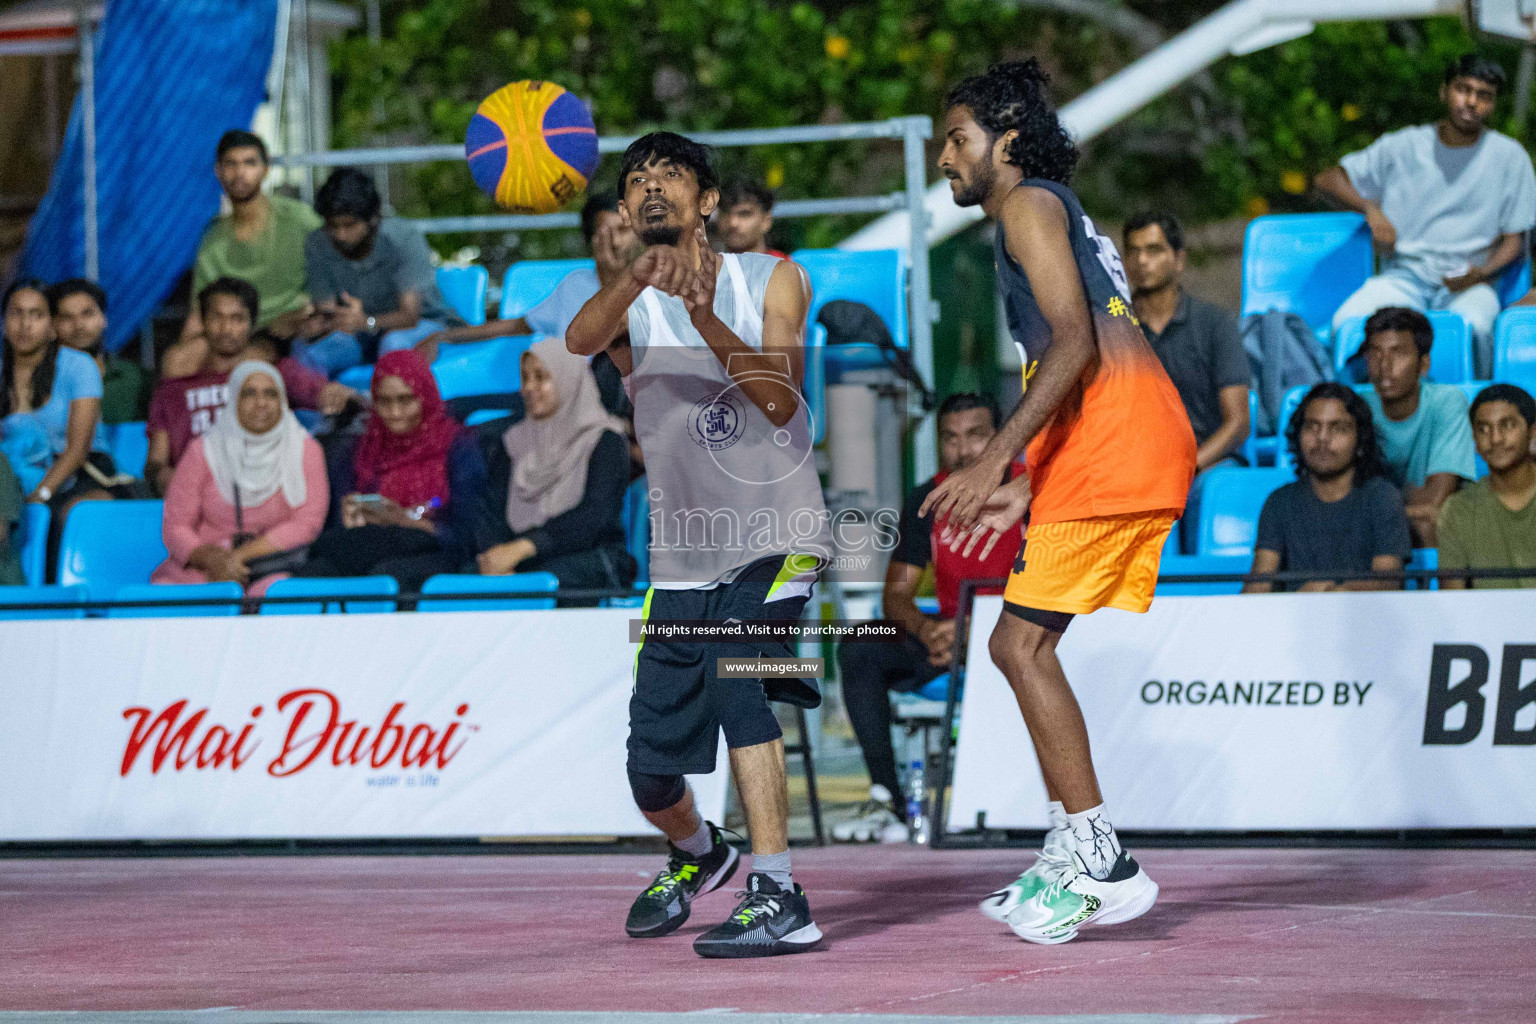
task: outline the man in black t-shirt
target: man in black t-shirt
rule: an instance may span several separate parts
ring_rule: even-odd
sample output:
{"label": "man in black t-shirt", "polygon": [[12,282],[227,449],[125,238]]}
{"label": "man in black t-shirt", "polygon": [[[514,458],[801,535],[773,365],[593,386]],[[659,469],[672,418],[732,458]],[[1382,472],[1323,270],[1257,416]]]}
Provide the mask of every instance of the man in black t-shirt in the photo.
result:
{"label": "man in black t-shirt", "polygon": [[1250,368],[1233,313],[1190,295],[1181,287],[1186,255],[1183,227],[1174,215],[1148,211],[1129,218],[1123,229],[1123,262],[1133,297],[1133,308],[1144,332],[1182,399],[1197,441],[1197,472],[1235,459],[1249,432],[1249,402]]}
{"label": "man in black t-shirt", "polygon": [[[1260,516],[1252,573],[1269,573],[1283,570],[1354,573],[1397,573],[1412,551],[1408,523],[1399,491],[1389,482],[1368,406],[1350,387],[1329,381],[1315,386],[1306,395],[1287,428],[1287,440],[1298,467],[1298,481],[1279,488],[1267,498]],[[1300,592],[1397,589],[1401,584],[1395,579],[1322,580],[1307,581],[1293,588]],[[1244,593],[1267,593],[1277,588],[1273,583],[1248,583]]]}

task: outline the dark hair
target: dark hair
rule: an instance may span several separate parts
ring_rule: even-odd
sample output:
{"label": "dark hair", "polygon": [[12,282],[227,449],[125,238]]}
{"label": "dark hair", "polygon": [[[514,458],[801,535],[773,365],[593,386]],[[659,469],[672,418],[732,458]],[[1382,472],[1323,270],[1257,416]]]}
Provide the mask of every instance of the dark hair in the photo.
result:
{"label": "dark hair", "polygon": [[721,209],[728,210],[744,202],[754,203],[765,213],[772,213],[775,202],[775,193],[765,185],[751,181],[737,181],[728,186],[722,198]]}
{"label": "dark hair", "polygon": [[1000,425],[1001,415],[998,402],[992,395],[975,392],[963,392],[950,395],[944,399],[938,408],[935,422],[941,421],[945,415],[977,409],[985,409],[989,414],[992,427],[996,430]]}
{"label": "dark hair", "polygon": [[580,225],[583,236],[589,246],[596,234],[598,215],[603,212],[617,211],[619,203],[617,194],[609,191],[592,192],[583,206],[580,215]]}
{"label": "dark hair", "polygon": [[1018,130],[1017,138],[1008,146],[1007,161],[1021,168],[1026,178],[1039,178],[1067,184],[1080,154],[1052,106],[1047,91],[1050,79],[1033,58],[1020,62],[1007,62],[994,65],[982,74],[966,78],[952,89],[946,99],[946,109],[961,105],[968,107],[977,122],[993,140],[1010,130]]}
{"label": "dark hair", "polygon": [[[46,347],[41,360],[33,372],[30,383],[32,410],[38,409],[50,399],[55,378],[58,352],[60,344],[56,337]],[[0,344],[0,418],[13,412],[14,370],[14,354],[10,344]],[[11,284],[0,298],[0,319],[7,312],[12,299],[18,292],[28,290],[37,292],[47,300],[48,288],[42,281],[35,279],[18,279]]]}
{"label": "dark hair", "polygon": [[267,148],[263,140],[258,136],[248,131],[240,129],[232,129],[224,133],[219,140],[216,149],[216,160],[222,160],[230,150],[242,148],[254,148],[258,150],[263,165],[269,164],[270,160]]}
{"label": "dark hair", "polygon": [[259,317],[259,294],[253,285],[246,281],[231,277],[221,277],[204,287],[197,295],[200,314],[205,317],[213,297],[217,295],[226,295],[235,297],[247,308],[253,327]]}
{"label": "dark hair", "polygon": [[1492,86],[1497,90],[1502,90],[1506,82],[1506,74],[1501,65],[1492,60],[1475,53],[1468,53],[1447,64],[1444,74],[1444,84],[1448,85],[1457,77],[1468,77],[1480,80]]}
{"label": "dark hair", "polygon": [[332,173],[315,197],[315,209],[324,219],[336,216],[352,216],[369,222],[379,216],[382,208],[382,201],[372,179],[365,173],[355,168],[341,167]]}
{"label": "dark hair", "polygon": [[629,174],[654,162],[666,161],[694,171],[701,193],[720,186],[711,162],[709,148],[679,134],[666,131],[658,131],[640,137],[625,150],[621,166],[619,192],[623,194]]}
{"label": "dark hair", "polygon": [[107,313],[107,296],[104,290],[96,283],[83,278],[72,278],[55,284],[49,287],[45,293],[49,302],[51,315],[58,316],[60,302],[73,295],[80,294],[88,294],[103,314]]}
{"label": "dark hair", "polygon": [[1472,401],[1469,412],[1469,418],[1474,420],[1479,407],[1485,404],[1498,401],[1506,402],[1514,406],[1528,426],[1536,425],[1536,400],[1523,388],[1507,383],[1496,383],[1482,389]]}
{"label": "dark hair", "polygon": [[1353,464],[1356,485],[1372,477],[1387,477],[1388,469],[1375,432],[1372,412],[1364,399],[1352,388],[1338,382],[1323,382],[1312,387],[1305,395],[1291,417],[1285,432],[1286,442],[1299,479],[1305,478],[1308,472],[1300,448],[1300,437],[1306,412],[1314,401],[1335,399],[1341,402],[1355,423],[1357,435]]}
{"label": "dark hair", "polygon": [[1385,307],[1372,314],[1365,323],[1365,344],[1374,334],[1390,331],[1411,333],[1421,358],[1431,353],[1433,345],[1433,328],[1425,313],[1403,307]]}
{"label": "dark hair", "polygon": [[1185,248],[1184,230],[1181,223],[1176,216],[1165,211],[1144,211],[1134,215],[1125,222],[1122,234],[1122,240],[1128,239],[1131,234],[1151,226],[1159,226],[1170,248],[1177,252],[1182,252]]}

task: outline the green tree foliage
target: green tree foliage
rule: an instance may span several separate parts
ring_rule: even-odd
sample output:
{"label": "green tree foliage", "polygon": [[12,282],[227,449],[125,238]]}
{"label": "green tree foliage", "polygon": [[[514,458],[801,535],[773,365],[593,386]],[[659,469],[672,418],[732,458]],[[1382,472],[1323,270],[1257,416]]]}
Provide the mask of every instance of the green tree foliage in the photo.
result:
{"label": "green tree foliage", "polygon": [[[1139,38],[1116,32],[1113,20],[1077,16],[1089,3],[1042,0],[593,0],[384,0],[384,39],[376,46],[359,33],[334,45],[337,146],[460,140],[480,99],[505,83],[523,78],[552,79],[589,102],[601,133],[637,133],[656,127],[697,130],[872,120],[912,113],[937,114],[948,86],[998,60],[1036,54],[1053,73],[1061,103],[1128,63],[1151,34],[1168,38],[1220,5],[1220,0],[1107,0],[1100,6],[1139,20]],[[1513,82],[1519,50],[1506,42],[1473,39],[1455,17],[1410,22],[1324,24],[1309,36],[1241,58],[1229,58],[1089,144],[1076,184],[1091,212],[1116,221],[1132,207],[1159,204],[1197,221],[1275,210],[1315,208],[1306,184],[1314,173],[1388,130],[1437,117],[1441,70],[1453,57],[1478,47],[1503,63]],[[719,154],[723,176],[755,175],[797,198],[887,191],[901,187],[899,147],[870,143],[727,150]],[[439,163],[396,171],[395,204],[408,215],[490,212],[495,207],[473,185],[463,164]],[[847,218],[781,225],[780,239],[796,245],[830,245],[855,225]],[[524,255],[549,254],[576,241],[527,235],[518,242]],[[1524,138],[1506,90],[1496,117],[1497,127]],[[597,186],[611,188],[617,162],[609,156],[598,172]]]}

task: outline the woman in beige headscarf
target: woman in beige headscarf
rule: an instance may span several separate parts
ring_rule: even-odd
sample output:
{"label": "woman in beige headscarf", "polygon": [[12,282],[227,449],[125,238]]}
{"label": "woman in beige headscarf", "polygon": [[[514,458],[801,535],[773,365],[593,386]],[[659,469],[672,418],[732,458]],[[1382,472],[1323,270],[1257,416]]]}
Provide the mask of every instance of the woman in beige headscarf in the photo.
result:
{"label": "woman in beige headscarf", "polygon": [[522,357],[521,368],[525,418],[507,430],[503,443],[511,464],[504,504],[505,514],[478,560],[483,575],[545,570],[557,576],[563,589],[629,587],[638,568],[625,548],[622,511],[630,464],[624,421],[604,410],[587,360],[568,352],[560,338],[536,342]]}

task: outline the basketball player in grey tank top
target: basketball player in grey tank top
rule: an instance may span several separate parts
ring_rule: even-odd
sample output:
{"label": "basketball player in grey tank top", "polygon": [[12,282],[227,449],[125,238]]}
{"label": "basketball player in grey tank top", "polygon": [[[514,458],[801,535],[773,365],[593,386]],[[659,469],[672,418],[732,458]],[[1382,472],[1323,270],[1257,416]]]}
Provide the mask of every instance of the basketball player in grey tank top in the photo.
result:
{"label": "basketball player in grey tank top", "polygon": [[[586,303],[565,334],[570,352],[590,356],[607,349],[624,377],[646,466],[650,502],[652,582],[641,617],[648,623],[689,619],[727,625],[799,618],[820,568],[832,554],[832,537],[811,450],[813,431],[803,396],[804,336],[811,289],[798,265],[759,253],[717,255],[708,245],[704,226],[720,199],[707,148],[674,133],[657,132],[637,140],[624,154],[620,212],[645,245],[622,274]],[[792,878],[787,833],[788,804],[782,735],[768,702],[773,698],[813,708],[821,699],[812,680],[720,674],[719,658],[790,657],[791,644],[746,633],[714,640],[644,638],[637,653],[626,764],[636,804],[671,841],[669,862],[633,903],[625,927],[630,936],[643,939],[672,933],[688,919],[692,901],[722,886],[738,868],[738,854],[697,811],[684,775],[713,772],[722,731],[747,818],[754,857],[743,900],[725,922],[699,936],[693,947],[704,957],[752,957],[803,952],[821,940],[803,890]]]}

